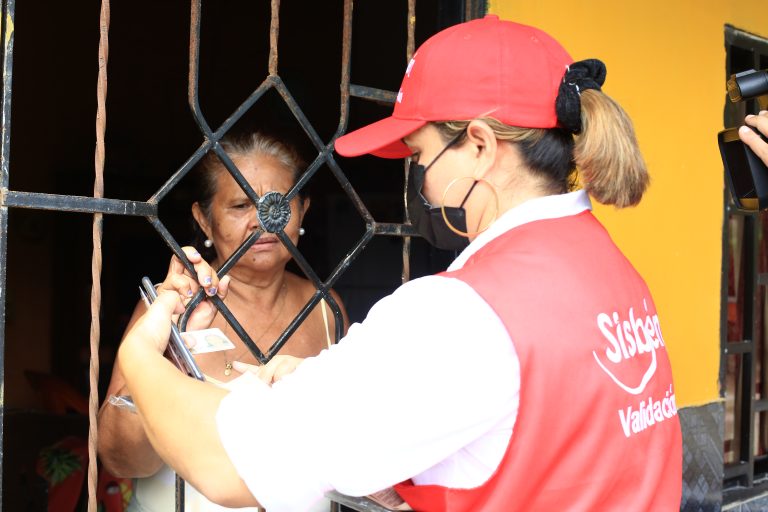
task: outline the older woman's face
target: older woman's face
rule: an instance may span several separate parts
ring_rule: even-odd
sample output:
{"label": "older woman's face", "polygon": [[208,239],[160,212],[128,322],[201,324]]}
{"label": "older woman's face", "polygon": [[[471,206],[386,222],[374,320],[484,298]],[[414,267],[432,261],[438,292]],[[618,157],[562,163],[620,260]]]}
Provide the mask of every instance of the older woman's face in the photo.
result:
{"label": "older woman's face", "polygon": [[[196,204],[193,208],[193,214],[205,233],[213,242],[220,262],[227,258],[260,226],[254,205],[226,170],[222,168],[218,171],[216,192],[211,203],[210,219],[204,218]],[[272,190],[285,195],[294,184],[291,170],[272,157],[258,155],[233,158],[234,163],[259,197]],[[248,265],[260,270],[264,270],[285,265],[291,256],[275,234],[265,232],[239,261],[238,265]],[[295,245],[298,241],[298,232],[308,201],[301,202],[297,196],[291,203],[292,216],[284,230]]]}

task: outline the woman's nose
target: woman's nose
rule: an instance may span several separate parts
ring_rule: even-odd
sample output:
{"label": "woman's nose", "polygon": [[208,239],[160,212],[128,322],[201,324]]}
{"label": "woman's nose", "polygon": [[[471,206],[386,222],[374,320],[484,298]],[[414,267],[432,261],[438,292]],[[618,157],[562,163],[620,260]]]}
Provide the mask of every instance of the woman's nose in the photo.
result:
{"label": "woman's nose", "polygon": [[249,230],[254,231],[257,229],[261,229],[261,225],[258,216],[258,212],[256,206],[254,206],[250,209],[249,222],[248,226]]}

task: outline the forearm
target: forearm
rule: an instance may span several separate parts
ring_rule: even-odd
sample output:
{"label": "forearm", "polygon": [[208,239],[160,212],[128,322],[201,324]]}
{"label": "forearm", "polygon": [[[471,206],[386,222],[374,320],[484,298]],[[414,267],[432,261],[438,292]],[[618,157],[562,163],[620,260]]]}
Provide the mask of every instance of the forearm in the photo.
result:
{"label": "forearm", "polygon": [[221,400],[227,392],[221,388],[194,380],[183,375],[156,351],[141,343],[125,342],[120,349],[120,361],[129,391],[139,411],[139,417],[148,438],[158,455],[178,473],[212,501],[229,507],[258,505],[237,473],[219,439],[215,421],[215,415]]}
{"label": "forearm", "polygon": [[[105,402],[99,411],[98,424],[99,429],[98,444],[98,451],[99,457],[107,470],[115,476],[127,478],[146,477],[155,474],[164,464],[148,440],[138,415],[126,409]],[[107,395],[129,395],[119,363],[115,364],[113,368]],[[138,302],[128,325],[128,331],[146,311],[146,305],[142,302]]]}
{"label": "forearm", "polygon": [[138,415],[110,404],[105,404],[100,411],[98,421],[99,430],[98,443],[98,451],[99,457],[107,471],[115,476],[125,478],[138,478],[150,476],[157,472],[162,466],[163,462],[150,443],[145,433]]}

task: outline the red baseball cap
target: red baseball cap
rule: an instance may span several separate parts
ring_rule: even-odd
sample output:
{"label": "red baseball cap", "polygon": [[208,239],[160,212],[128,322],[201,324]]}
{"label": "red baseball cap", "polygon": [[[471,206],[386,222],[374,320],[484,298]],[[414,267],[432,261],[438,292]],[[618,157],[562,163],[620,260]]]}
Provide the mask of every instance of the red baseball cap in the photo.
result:
{"label": "red baseball cap", "polygon": [[335,141],[335,150],[344,157],[371,154],[385,158],[404,158],[412,153],[401,139],[432,121],[469,120],[486,115],[512,126],[532,128],[551,128],[558,125],[555,102],[564,73],[573,60],[561,45],[549,35],[536,28],[500,19],[492,14],[483,18],[452,26],[436,34],[422,44],[408,64],[391,116],[342,136]]}

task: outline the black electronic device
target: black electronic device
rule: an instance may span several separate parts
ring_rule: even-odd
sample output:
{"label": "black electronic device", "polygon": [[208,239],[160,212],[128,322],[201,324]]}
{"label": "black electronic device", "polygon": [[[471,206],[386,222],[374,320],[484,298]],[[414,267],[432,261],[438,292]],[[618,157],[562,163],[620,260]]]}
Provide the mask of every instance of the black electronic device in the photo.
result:
{"label": "black electronic device", "polygon": [[[725,168],[726,182],[735,206],[741,210],[750,211],[756,211],[768,209],[768,168],[758,156],[746,145],[741,141],[738,135],[738,128],[729,128],[718,133],[718,142],[722,160]],[[728,95],[732,102],[736,102],[766,96],[768,92],[768,71],[762,70],[749,70],[732,75],[727,82]],[[767,143],[768,139],[755,128],[750,127]]]}
{"label": "black electronic device", "polygon": [[[756,211],[768,208],[768,168],[756,154],[746,145],[742,142],[738,135],[738,128],[732,128],[718,132],[718,143],[725,170],[726,182],[734,202],[737,208],[748,211]],[[768,143],[768,139],[755,129],[751,128],[757,133]]]}

